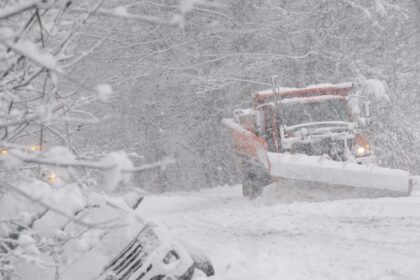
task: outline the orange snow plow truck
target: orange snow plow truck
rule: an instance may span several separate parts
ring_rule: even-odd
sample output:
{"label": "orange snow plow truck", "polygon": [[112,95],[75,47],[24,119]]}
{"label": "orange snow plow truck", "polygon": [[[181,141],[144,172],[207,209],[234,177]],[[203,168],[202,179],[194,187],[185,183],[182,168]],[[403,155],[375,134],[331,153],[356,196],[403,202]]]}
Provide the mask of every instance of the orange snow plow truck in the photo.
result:
{"label": "orange snow plow truck", "polygon": [[352,83],[314,85],[304,88],[280,88],[273,83],[272,89],[254,93],[252,97],[252,108],[238,109],[233,112],[234,118],[222,120],[230,130],[234,148],[243,177],[242,184],[244,197],[255,198],[261,194],[264,186],[277,182],[281,185],[282,180],[295,180],[343,187],[370,189],[381,192],[387,196],[410,195],[412,188],[412,180],[408,171],[380,167],[375,164],[376,158],[367,132],[370,121],[370,101],[358,95]]}

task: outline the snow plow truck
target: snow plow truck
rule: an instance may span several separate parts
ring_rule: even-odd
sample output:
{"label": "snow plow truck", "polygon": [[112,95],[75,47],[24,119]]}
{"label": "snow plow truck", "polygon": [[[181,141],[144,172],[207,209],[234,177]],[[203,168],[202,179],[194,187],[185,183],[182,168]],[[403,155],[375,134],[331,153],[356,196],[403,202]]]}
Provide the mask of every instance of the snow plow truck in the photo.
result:
{"label": "snow plow truck", "polygon": [[303,88],[282,88],[277,86],[274,77],[271,89],[257,92],[252,95],[252,107],[234,110],[232,119],[223,119],[223,124],[229,128],[237,160],[242,173],[242,188],[244,196],[252,199],[262,194],[263,187],[277,181],[280,188],[282,180],[294,180],[322,185],[356,188],[378,191],[387,196],[405,196],[411,193],[413,182],[408,171],[386,168],[377,166],[374,150],[369,136],[370,110],[371,101],[361,95],[353,83],[329,84],[314,85]]}

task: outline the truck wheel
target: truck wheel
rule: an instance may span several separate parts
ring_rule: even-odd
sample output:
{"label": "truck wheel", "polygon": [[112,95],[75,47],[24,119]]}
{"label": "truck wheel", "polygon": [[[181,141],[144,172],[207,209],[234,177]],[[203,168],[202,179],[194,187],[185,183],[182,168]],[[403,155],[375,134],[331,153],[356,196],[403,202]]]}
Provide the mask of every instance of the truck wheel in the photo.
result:
{"label": "truck wheel", "polygon": [[242,193],[244,197],[250,198],[252,193],[251,185],[250,185],[248,181],[244,180],[242,182]]}
{"label": "truck wheel", "polygon": [[251,173],[250,173],[245,176],[245,177],[242,183],[242,190],[243,196],[248,198],[250,199],[254,199],[262,194],[264,185],[261,185],[256,175]]}

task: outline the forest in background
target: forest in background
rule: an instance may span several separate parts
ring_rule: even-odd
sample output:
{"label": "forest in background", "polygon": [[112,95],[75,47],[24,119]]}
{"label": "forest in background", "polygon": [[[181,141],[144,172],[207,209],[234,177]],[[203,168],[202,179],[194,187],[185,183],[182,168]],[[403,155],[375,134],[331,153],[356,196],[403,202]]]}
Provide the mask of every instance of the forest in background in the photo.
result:
{"label": "forest in background", "polygon": [[[67,263],[56,252],[74,241],[85,248],[92,246],[65,230],[67,225],[78,225],[89,235],[120,226],[117,220],[84,220],[84,211],[109,207],[122,212],[124,217],[144,222],[143,218],[133,211],[145,197],[145,191],[158,192],[178,190],[193,190],[240,182],[240,175],[235,165],[229,137],[221,122],[222,118],[231,116],[233,109],[249,106],[252,92],[270,87],[271,75],[278,75],[281,86],[300,87],[320,83],[356,82],[361,85],[365,79],[377,79],[387,83],[390,104],[373,106],[373,124],[370,128],[380,165],[409,170],[411,174],[420,174],[420,98],[418,89],[420,84],[420,2],[415,0],[374,0],[266,1],[246,0],[218,1],[192,0],[173,1],[99,0],[80,1],[60,0],[0,0],[0,279],[17,279],[20,264],[32,264],[41,268],[47,255],[53,258],[56,279],[60,278],[60,263]],[[87,238],[93,241],[101,238]]]}
{"label": "forest in background", "polygon": [[[109,104],[91,108],[98,116],[114,115],[113,119],[98,125],[77,125],[75,131],[75,145],[83,151],[107,151],[124,149],[136,156],[138,162],[153,162],[165,157],[175,157],[176,163],[163,171],[154,171],[136,176],[136,183],[149,190],[160,191],[179,189],[189,190],[239,182],[239,176],[231,155],[230,141],[221,123],[222,117],[230,117],[233,109],[248,106],[252,91],[269,88],[272,74],[278,75],[281,86],[298,87],[321,83],[353,82],[372,78],[382,80],[387,84],[391,101],[388,106],[375,109],[372,128],[377,154],[382,165],[411,170],[415,174],[420,173],[420,159],[417,152],[420,147],[419,101],[420,61],[418,47],[420,40],[420,2],[415,0],[389,1],[376,0],[372,1],[329,0],[317,1],[274,1],[237,0],[226,2],[222,9],[196,8],[187,14],[184,26],[180,29],[150,24],[134,24],[130,21],[115,22],[105,17],[90,22],[73,43],[86,49],[97,47],[71,70],[74,75],[90,81],[111,83],[116,93]],[[171,17],[177,1],[118,1],[118,5],[123,5],[132,12],[162,17]],[[104,2],[111,8],[116,4]]]}

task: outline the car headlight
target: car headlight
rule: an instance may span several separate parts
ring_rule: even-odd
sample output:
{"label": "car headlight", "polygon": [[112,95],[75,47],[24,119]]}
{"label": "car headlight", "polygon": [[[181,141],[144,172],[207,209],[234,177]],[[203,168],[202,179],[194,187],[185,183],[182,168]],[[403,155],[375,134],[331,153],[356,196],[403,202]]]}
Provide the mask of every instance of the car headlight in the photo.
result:
{"label": "car headlight", "polygon": [[6,156],[8,153],[8,149],[6,148],[0,148],[0,155],[2,156]]}
{"label": "car headlight", "polygon": [[30,148],[31,151],[38,152],[43,150],[43,147],[42,146],[38,144],[33,144],[35,145],[31,145]]}
{"label": "car headlight", "polygon": [[167,254],[163,260],[163,261],[165,264],[169,264],[175,261],[179,260],[180,256],[179,258],[178,254],[173,250],[171,251]]}

